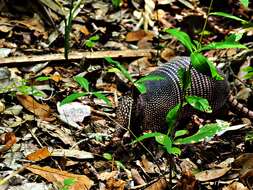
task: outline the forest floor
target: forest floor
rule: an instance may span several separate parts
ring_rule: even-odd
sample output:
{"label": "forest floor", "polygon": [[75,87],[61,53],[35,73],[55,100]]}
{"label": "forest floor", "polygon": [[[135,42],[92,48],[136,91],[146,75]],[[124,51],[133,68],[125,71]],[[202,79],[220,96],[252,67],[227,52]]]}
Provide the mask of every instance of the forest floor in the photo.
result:
{"label": "forest floor", "polygon": [[[0,190],[86,190],[90,189],[107,190],[140,189],[155,190],[172,189],[193,190],[197,189],[248,190],[253,189],[253,133],[252,120],[245,115],[239,113],[229,107],[221,114],[207,119],[194,115],[187,123],[176,126],[192,135],[199,134],[202,126],[212,126],[220,132],[204,131],[202,140],[195,135],[193,139],[199,141],[177,144],[160,144],[151,137],[144,142],[130,143],[135,139],[127,129],[118,136],[119,127],[116,122],[115,113],[120,97],[130,92],[133,88],[134,82],[154,70],[158,64],[162,64],[177,56],[189,56],[191,52],[181,42],[179,32],[172,37],[165,29],[178,29],[188,34],[193,44],[201,43],[205,45],[215,42],[223,42],[222,46],[202,51],[204,55],[223,71],[231,87],[231,91],[238,101],[253,111],[253,95],[252,91],[253,81],[253,3],[246,0],[215,1],[197,0],[88,0],[65,1],[27,0],[1,0],[0,9]],[[186,42],[189,38],[181,36]],[[219,12],[218,16],[210,13]]]}

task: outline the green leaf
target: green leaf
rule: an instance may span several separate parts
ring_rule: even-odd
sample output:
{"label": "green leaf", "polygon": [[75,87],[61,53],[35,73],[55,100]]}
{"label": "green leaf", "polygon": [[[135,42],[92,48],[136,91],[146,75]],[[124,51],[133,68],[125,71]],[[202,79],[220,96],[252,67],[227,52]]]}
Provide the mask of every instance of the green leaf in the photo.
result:
{"label": "green leaf", "polygon": [[89,92],[89,81],[83,77],[79,76],[75,76],[74,79],[78,84],[88,92]]}
{"label": "green leaf", "polygon": [[120,6],[121,0],[112,0],[112,3],[115,8],[118,8]]}
{"label": "green leaf", "polygon": [[33,90],[32,87],[24,85],[19,86],[17,87],[17,91],[20,92],[25,95],[31,94],[32,90]]}
{"label": "green leaf", "polygon": [[238,21],[242,22],[242,24],[245,24],[249,22],[240,18],[224,12],[213,12],[209,14],[210,15],[220,16],[232,19]]}
{"label": "green leaf", "polygon": [[94,35],[96,36],[92,36],[88,39],[91,41],[98,41],[100,39],[99,35]]}
{"label": "green leaf", "polygon": [[164,134],[160,134],[160,135],[155,137],[156,142],[157,142],[162,145],[164,146],[164,147],[168,153],[173,153],[171,152],[172,146],[172,141],[169,137],[169,136]]}
{"label": "green leaf", "polygon": [[249,66],[246,67],[242,69],[244,72],[253,72],[253,67]]}
{"label": "green leaf", "polygon": [[[213,42],[209,44],[202,47],[199,51],[209,50],[216,49],[222,49],[237,48],[247,49],[247,47],[246,46],[239,43],[240,42],[232,41],[224,41],[222,42]],[[230,38],[229,40],[231,40]]]}
{"label": "green leaf", "polygon": [[114,68],[110,68],[106,71],[108,72],[115,73],[121,73],[121,72],[118,68],[112,67]]}
{"label": "green leaf", "polygon": [[225,124],[217,123],[213,123],[211,124],[207,124],[200,128],[197,133],[191,136],[184,138],[180,138],[175,140],[174,143],[177,144],[191,144],[200,142],[204,140],[209,139],[215,136],[215,135],[221,131],[226,127],[229,127],[224,125],[227,125]]}
{"label": "green leaf", "polygon": [[246,133],[245,138],[245,143],[247,141],[251,142],[252,145],[253,139],[253,131],[250,131]]}
{"label": "green leaf", "polygon": [[185,68],[180,68],[178,71],[178,75],[180,82],[180,84],[183,89],[183,91],[188,90],[186,89],[190,88],[191,82],[191,73],[189,69],[187,70],[183,69]]}
{"label": "green leaf", "polygon": [[75,179],[69,178],[65,179],[64,180],[64,185],[69,186],[76,184],[75,183]]}
{"label": "green leaf", "polygon": [[203,74],[208,75],[210,75],[209,73],[211,72],[211,75],[213,78],[217,80],[223,80],[223,78],[218,72],[216,68],[213,64],[213,63],[208,60],[207,58],[200,53],[196,52],[195,52],[191,54],[191,61],[192,65],[195,69]]}
{"label": "green leaf", "polygon": [[39,81],[46,81],[50,79],[52,77],[45,76],[42,76],[38,77],[34,80]]}
{"label": "green leaf", "polygon": [[181,31],[177,29],[165,29],[165,32],[169,33],[171,35],[181,42],[191,53],[196,49],[195,45],[192,43],[190,38],[187,33]]}
{"label": "green leaf", "polygon": [[134,84],[141,94],[143,94],[147,92],[147,88],[146,88],[145,84],[141,83],[134,83]]}
{"label": "green leaf", "polygon": [[123,163],[117,160],[116,159],[115,164],[116,164],[118,168],[120,168],[124,170],[126,170],[126,168],[123,164]]}
{"label": "green leaf", "polygon": [[233,42],[237,42],[243,37],[243,33],[234,33],[236,34],[232,34],[225,38],[225,42],[230,42],[228,41]]}
{"label": "green leaf", "polygon": [[171,109],[167,114],[166,117],[166,121],[168,125],[169,130],[171,128],[175,125],[177,118],[178,117],[181,105],[179,102],[178,104]]}
{"label": "green leaf", "polygon": [[74,93],[66,97],[61,101],[60,106],[64,105],[65,104],[70,103],[79,98],[80,97],[88,95],[88,93],[83,92],[81,93]]}
{"label": "green leaf", "polygon": [[111,154],[109,153],[103,153],[103,158],[105,158],[107,160],[111,161],[113,158]]}
{"label": "green leaf", "polygon": [[244,7],[248,8],[249,2],[248,0],[240,0],[241,3]]}
{"label": "green leaf", "polygon": [[216,80],[224,80],[224,78],[218,73],[217,68],[214,66],[213,62],[212,62],[207,59],[207,62],[209,66],[211,73],[212,77]]}
{"label": "green leaf", "polygon": [[248,73],[244,75],[243,78],[245,79],[249,79],[253,78],[253,67],[249,66],[242,69],[245,73],[246,72]]}
{"label": "green leaf", "polygon": [[89,48],[93,48],[95,45],[95,43],[94,42],[90,40],[86,40],[85,42],[85,46]]}
{"label": "green leaf", "polygon": [[133,144],[139,142],[140,142],[146,139],[155,137],[160,135],[163,133],[156,132],[154,133],[146,133],[141,136],[137,138],[132,142],[130,143]]}
{"label": "green leaf", "polygon": [[172,142],[171,138],[167,135],[163,134],[159,134],[161,135],[155,136],[156,143],[157,142],[162,145],[163,145],[163,146],[169,154],[172,154],[177,155],[181,154],[181,150],[179,148],[175,147],[172,146]]}
{"label": "green leaf", "polygon": [[96,92],[92,92],[92,94],[93,94],[98,98],[104,101],[108,106],[112,106],[112,104],[108,98],[104,95],[102,93]]}
{"label": "green leaf", "polygon": [[190,55],[191,59],[191,63],[194,68],[198,71],[206,75],[209,75],[210,71],[209,66],[207,62],[207,58],[200,53],[196,52],[195,52]]}
{"label": "green leaf", "polygon": [[138,80],[134,82],[134,84],[142,94],[146,93],[146,89],[147,91],[145,84],[143,84],[147,81],[152,81],[163,80],[166,78],[156,75],[148,75],[144,77],[143,77]]}
{"label": "green leaf", "polygon": [[135,83],[142,83],[148,81],[154,81],[163,80],[166,78],[161,76],[155,75],[151,75],[153,74],[149,75],[148,75],[139,79],[140,80],[135,81]]}
{"label": "green leaf", "polygon": [[36,97],[43,97],[44,95],[45,94],[41,91],[37,89],[33,89],[31,93],[31,95],[35,96]]}
{"label": "green leaf", "polygon": [[156,143],[157,142],[160,144],[165,146],[166,145],[167,145],[171,147],[172,147],[172,143],[171,139],[168,137],[169,136],[161,133],[160,135],[155,136]]}
{"label": "green leaf", "polygon": [[100,39],[99,35],[94,35],[96,36],[91,36],[90,38],[85,41],[85,46],[90,48],[94,47],[96,42]]}
{"label": "green leaf", "polygon": [[177,130],[175,133],[175,138],[185,135],[189,133],[188,130]]}
{"label": "green leaf", "polygon": [[252,79],[253,77],[253,72],[249,72],[251,73],[248,73],[242,77],[245,79]]}
{"label": "green leaf", "polygon": [[172,147],[171,150],[171,154],[175,155],[176,156],[180,155],[181,153],[181,149],[177,147]]}
{"label": "green leaf", "polygon": [[212,110],[210,105],[209,104],[208,100],[204,98],[196,96],[186,96],[185,99],[186,97],[186,102],[192,106],[194,108],[200,111],[208,113],[212,113]]}
{"label": "green leaf", "polygon": [[119,62],[114,60],[110,57],[106,57],[105,60],[109,63],[117,67],[121,72],[124,76],[125,77],[130,81],[133,83],[134,83],[134,81],[130,74],[129,73]]}

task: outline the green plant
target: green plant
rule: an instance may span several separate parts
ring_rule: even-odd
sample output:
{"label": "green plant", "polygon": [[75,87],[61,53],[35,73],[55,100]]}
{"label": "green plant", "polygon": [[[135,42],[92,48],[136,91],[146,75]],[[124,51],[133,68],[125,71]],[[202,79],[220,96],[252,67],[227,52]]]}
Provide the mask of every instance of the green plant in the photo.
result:
{"label": "green plant", "polygon": [[85,78],[80,76],[76,76],[72,78],[86,91],[84,92],[76,92],[71,94],[66,97],[61,101],[60,105],[62,105],[73,102],[75,100],[81,97],[89,95],[93,95],[102,100],[108,105],[110,106],[112,105],[109,99],[104,95],[101,92],[97,91],[90,91],[89,85],[89,81]]}
{"label": "green plant", "polygon": [[113,156],[109,153],[103,153],[103,157],[107,160],[113,163],[117,166],[118,169],[121,169],[126,170],[126,168],[122,162],[117,160],[114,160]]}
{"label": "green plant", "polygon": [[249,66],[243,69],[244,72],[247,72],[247,74],[245,74],[243,78],[246,79],[252,79],[253,77],[253,67]]}
{"label": "green plant", "polygon": [[110,57],[106,57],[105,60],[109,63],[117,67],[110,70],[108,71],[111,72],[119,72],[123,74],[125,78],[127,78],[133,86],[134,85],[140,92],[141,93],[146,93],[146,88],[144,84],[145,81],[150,80],[163,80],[164,78],[160,76],[154,75],[143,77],[140,79],[136,81],[134,81],[134,80],[130,74],[120,63],[120,62],[114,60]]}
{"label": "green plant", "polygon": [[65,26],[64,41],[64,56],[66,60],[68,60],[68,56],[70,49],[70,35],[72,28],[72,22],[74,18],[77,14],[77,10],[79,9],[83,2],[83,0],[75,0],[77,1],[71,0],[70,3],[69,12],[64,21],[65,22]]}
{"label": "green plant", "polygon": [[[233,34],[225,38],[225,40],[221,42],[213,42],[209,44],[205,45],[201,44],[203,36],[203,31],[205,31],[206,22],[200,35],[201,36],[199,42],[191,39],[188,34],[177,29],[165,29],[165,31],[174,37],[184,45],[190,52],[191,64],[187,70],[179,69],[178,73],[179,79],[181,83],[183,91],[183,98],[182,103],[178,104],[167,113],[166,120],[168,124],[168,129],[167,134],[160,133],[156,132],[152,133],[147,133],[135,139],[134,143],[139,142],[145,139],[150,138],[155,138],[156,142],[162,145],[168,153],[175,155],[179,155],[182,151],[174,145],[196,143],[208,138],[212,137],[229,125],[228,123],[220,122],[204,125],[206,126],[201,126],[198,132],[190,137],[182,138],[181,139],[182,135],[186,135],[188,132],[184,130],[175,131],[176,122],[179,115],[183,107],[187,104],[189,104],[196,109],[202,111],[210,113],[212,111],[207,100],[203,98],[195,96],[186,96],[186,89],[190,88],[191,80],[191,71],[192,67],[204,74],[211,75],[214,79],[219,80],[223,80],[223,77],[219,75],[216,68],[213,63],[206,58],[202,53],[202,52],[214,49],[241,48],[248,48],[238,42],[242,38],[242,34]],[[129,74],[119,63],[113,62],[117,67],[130,82],[138,88],[141,93],[145,93],[145,87],[141,83],[141,88],[138,84],[138,81],[134,81]],[[212,13],[212,15],[222,16],[240,21],[244,23],[248,22],[237,17],[224,13]],[[209,17],[210,13],[210,9],[212,5],[212,0],[209,8],[208,15]],[[248,68],[249,73],[251,73],[251,68]],[[107,62],[112,62],[111,59]],[[248,3],[244,1],[245,5]]]}
{"label": "green plant", "polygon": [[121,1],[122,0],[112,0],[112,3],[115,8],[119,8]]}
{"label": "green plant", "polygon": [[5,86],[4,87],[0,89],[0,93],[6,93],[10,92],[14,97],[17,92],[22,94],[25,95],[31,95],[39,97],[41,97],[45,94],[42,91],[38,90],[35,86],[31,85],[27,85],[27,80],[23,79],[19,81],[11,81],[9,85]]}
{"label": "green plant", "polygon": [[63,184],[63,188],[62,186],[61,190],[69,190],[71,186],[75,184],[76,183],[75,179],[69,178],[65,179],[64,178]]}
{"label": "green plant", "polygon": [[93,48],[100,38],[99,35],[94,35],[96,36],[91,36],[90,38],[85,41],[85,46],[89,48]]}

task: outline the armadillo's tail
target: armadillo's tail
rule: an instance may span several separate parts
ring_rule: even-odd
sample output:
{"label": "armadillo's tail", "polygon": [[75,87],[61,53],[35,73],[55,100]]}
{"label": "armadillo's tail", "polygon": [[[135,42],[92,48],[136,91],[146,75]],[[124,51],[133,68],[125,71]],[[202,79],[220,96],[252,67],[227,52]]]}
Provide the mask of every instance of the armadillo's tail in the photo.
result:
{"label": "armadillo's tail", "polygon": [[236,98],[231,94],[230,94],[228,98],[228,102],[230,103],[232,107],[236,109],[236,110],[240,112],[246,116],[252,119],[253,119],[253,111],[250,110],[242,104],[238,102]]}

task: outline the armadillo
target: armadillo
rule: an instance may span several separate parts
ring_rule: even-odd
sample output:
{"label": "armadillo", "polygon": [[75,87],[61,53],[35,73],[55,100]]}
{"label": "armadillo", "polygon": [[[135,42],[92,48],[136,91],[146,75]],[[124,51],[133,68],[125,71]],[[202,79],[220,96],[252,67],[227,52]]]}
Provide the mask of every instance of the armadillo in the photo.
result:
{"label": "armadillo", "polygon": [[[129,95],[123,96],[119,102],[119,105],[116,111],[116,120],[122,127],[129,127],[136,133],[146,130],[159,131],[163,131],[167,129],[166,120],[166,113],[179,103],[182,103],[183,97],[183,92],[178,75],[179,68],[187,69],[190,65],[190,57],[173,57],[168,63],[164,64],[154,71],[149,74],[152,75],[160,76],[165,79],[159,80],[151,80],[144,83],[147,89],[146,93],[137,95],[138,96]],[[218,113],[227,101],[239,109],[253,119],[253,112],[249,110],[241,104],[230,95],[230,90],[228,80],[216,80],[195,70],[197,69],[191,68],[191,75],[192,79],[191,86],[187,91],[186,94],[202,97],[207,99],[212,108],[212,114]],[[188,105],[183,107],[182,113],[180,115],[180,120],[191,116],[197,112],[195,109]],[[218,71],[220,75],[225,78],[222,72]]]}

